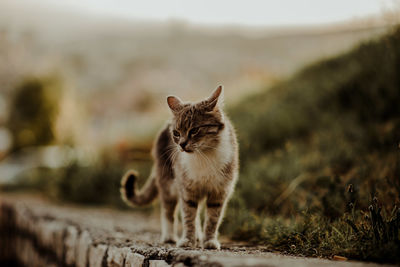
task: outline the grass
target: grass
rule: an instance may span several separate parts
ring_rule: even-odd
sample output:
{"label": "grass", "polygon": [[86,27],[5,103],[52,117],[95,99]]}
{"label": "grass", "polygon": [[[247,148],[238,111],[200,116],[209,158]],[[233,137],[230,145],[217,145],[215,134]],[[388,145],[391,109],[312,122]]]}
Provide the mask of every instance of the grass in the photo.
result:
{"label": "grass", "polygon": [[[400,28],[379,39],[364,43],[348,53],[306,67],[291,78],[248,98],[229,108],[228,112],[236,127],[240,140],[241,173],[236,191],[229,205],[221,231],[233,239],[247,241],[289,254],[330,258],[337,254],[352,259],[399,263],[400,240],[399,236],[400,218],[399,204],[400,190]],[[85,167],[75,163],[58,171],[44,170],[23,177],[18,186],[35,187],[56,199],[82,203],[109,204],[123,208],[118,192],[120,176],[127,167],[114,159],[105,157],[97,166]],[[149,170],[150,162],[133,166],[142,169],[142,183]]]}
{"label": "grass", "polygon": [[[249,97],[229,110],[240,137],[241,151],[241,174],[236,193],[231,203],[222,230],[234,239],[246,240],[267,245],[272,249],[298,255],[330,257],[340,255],[355,259],[389,262],[399,262],[400,239],[398,234],[400,215],[398,210],[400,195],[400,44],[400,28],[378,40],[368,42],[343,55],[316,63],[303,69],[292,78],[262,92]],[[353,193],[345,193],[350,186]]]}
{"label": "grass", "polygon": [[[121,178],[125,171],[132,168],[140,172],[141,175],[138,180],[139,187],[144,184],[151,167],[151,162],[147,161],[139,162],[127,166],[115,157],[110,157],[110,151],[102,151],[100,156],[101,160],[96,163],[91,165],[83,164],[77,160],[72,161],[65,167],[55,169],[42,167],[28,170],[18,175],[14,184],[3,185],[0,190],[11,191],[30,191],[42,193],[54,201],[81,203],[87,205],[103,205],[115,207],[122,209],[133,209],[125,204],[122,200],[119,193]],[[138,207],[134,210],[143,211],[149,211],[153,207]]]}

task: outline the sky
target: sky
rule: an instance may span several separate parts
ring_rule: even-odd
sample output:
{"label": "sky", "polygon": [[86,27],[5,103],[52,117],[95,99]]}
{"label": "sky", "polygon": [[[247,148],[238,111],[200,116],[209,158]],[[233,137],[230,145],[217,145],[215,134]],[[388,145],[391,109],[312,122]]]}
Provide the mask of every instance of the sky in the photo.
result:
{"label": "sky", "polygon": [[162,21],[174,19],[186,21],[198,24],[217,24],[221,25],[232,24],[255,26],[276,25],[287,25],[331,23],[378,14],[385,10],[400,6],[398,0],[283,0],[170,0],[39,0],[49,5],[57,5],[61,7],[103,15],[144,20],[153,20]]}

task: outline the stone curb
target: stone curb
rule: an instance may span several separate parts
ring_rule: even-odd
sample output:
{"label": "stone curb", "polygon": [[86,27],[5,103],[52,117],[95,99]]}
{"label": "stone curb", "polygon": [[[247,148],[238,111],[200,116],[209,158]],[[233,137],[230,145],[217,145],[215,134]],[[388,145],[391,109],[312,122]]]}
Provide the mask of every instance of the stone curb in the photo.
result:
{"label": "stone curb", "polygon": [[[266,252],[249,253],[246,249],[238,253],[229,251],[189,250],[143,242],[128,239],[116,229],[99,229],[82,224],[78,221],[69,220],[67,215],[58,219],[59,214],[64,214],[70,212],[56,206],[58,213],[50,211],[45,204],[41,209],[36,208],[35,204],[28,201],[23,202],[14,198],[2,198],[0,200],[0,265],[7,263],[21,264],[25,266],[108,267],[130,267],[203,266],[275,266],[283,267],[302,266],[350,266],[354,267],[369,266],[383,266],[371,263],[353,262],[335,262],[330,260],[284,256]],[[52,206],[54,211],[54,205],[48,204]]]}

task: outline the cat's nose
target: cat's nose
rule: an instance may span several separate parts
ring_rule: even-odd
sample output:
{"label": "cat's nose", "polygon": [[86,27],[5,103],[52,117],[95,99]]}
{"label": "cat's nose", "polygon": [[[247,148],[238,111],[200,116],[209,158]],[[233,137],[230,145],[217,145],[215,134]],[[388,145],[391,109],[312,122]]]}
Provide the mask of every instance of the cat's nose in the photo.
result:
{"label": "cat's nose", "polygon": [[179,144],[184,151],[188,142],[187,141],[183,141],[179,143]]}

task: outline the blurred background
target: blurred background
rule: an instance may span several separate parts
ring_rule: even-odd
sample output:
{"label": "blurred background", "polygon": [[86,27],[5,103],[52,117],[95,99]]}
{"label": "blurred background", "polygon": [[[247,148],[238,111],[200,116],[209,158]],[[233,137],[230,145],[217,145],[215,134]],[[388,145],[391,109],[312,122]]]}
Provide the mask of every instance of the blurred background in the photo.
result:
{"label": "blurred background", "polygon": [[[204,98],[219,84],[225,85],[225,100],[227,112],[236,126],[241,147],[241,173],[239,182],[222,227],[223,234],[232,239],[265,245],[269,249],[298,255],[323,256],[338,254],[358,259],[398,262],[400,215],[398,207],[400,196],[400,31],[398,27],[400,16],[400,2],[395,0],[319,1],[188,1],[102,1],[1,0],[0,5],[0,187],[2,191],[38,192],[55,201],[126,208],[119,196],[119,183],[121,176],[127,169],[134,168],[141,172],[141,185],[147,177],[151,163],[150,151],[154,137],[170,116],[165,95],[175,94],[188,101]],[[156,204],[146,210],[158,209]]]}

